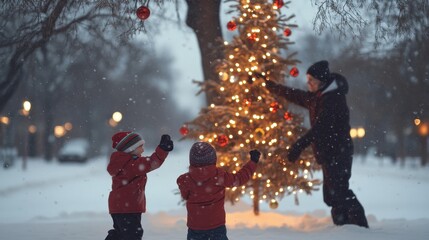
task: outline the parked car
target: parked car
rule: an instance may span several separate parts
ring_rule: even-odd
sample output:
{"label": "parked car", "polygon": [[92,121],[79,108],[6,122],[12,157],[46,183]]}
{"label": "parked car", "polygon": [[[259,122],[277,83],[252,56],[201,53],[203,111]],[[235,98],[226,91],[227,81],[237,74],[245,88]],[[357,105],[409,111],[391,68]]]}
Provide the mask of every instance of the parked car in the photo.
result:
{"label": "parked car", "polygon": [[71,139],[65,142],[61,149],[59,150],[58,155],[58,161],[61,162],[77,162],[84,163],[88,160],[89,150],[89,142],[87,139],[81,138],[74,138],[76,139]]}

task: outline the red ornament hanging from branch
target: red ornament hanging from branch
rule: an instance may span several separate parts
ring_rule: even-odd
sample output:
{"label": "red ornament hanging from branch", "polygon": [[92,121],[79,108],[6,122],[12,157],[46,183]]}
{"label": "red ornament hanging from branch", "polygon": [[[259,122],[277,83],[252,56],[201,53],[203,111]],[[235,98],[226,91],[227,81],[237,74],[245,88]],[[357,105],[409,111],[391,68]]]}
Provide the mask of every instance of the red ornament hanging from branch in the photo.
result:
{"label": "red ornament hanging from branch", "polygon": [[289,37],[292,33],[292,32],[290,28],[286,28],[283,33],[285,35],[283,36]]}
{"label": "red ornament hanging from branch", "polygon": [[270,110],[272,113],[276,113],[280,107],[278,102],[272,102],[270,105]]}
{"label": "red ornament hanging from branch", "polygon": [[285,112],[283,117],[284,117],[285,120],[289,121],[293,120],[291,119],[293,118],[291,113],[289,112]]}
{"label": "red ornament hanging from branch", "polygon": [[184,136],[185,136],[189,133],[189,129],[187,125],[183,125],[179,130],[180,134]]}
{"label": "red ornament hanging from branch", "polygon": [[249,42],[254,43],[257,39],[257,34],[255,33],[251,33],[248,37]]}
{"label": "red ornament hanging from branch", "polygon": [[297,67],[292,67],[290,71],[291,72],[289,72],[292,77],[297,77],[299,75],[299,71]]}
{"label": "red ornament hanging from branch", "polygon": [[274,3],[273,3],[276,8],[279,9],[284,6],[284,1],[282,0],[274,0]]}
{"label": "red ornament hanging from branch", "polygon": [[228,137],[224,135],[220,135],[216,138],[218,139],[216,140],[218,145],[221,147],[223,147],[227,145],[229,140],[228,141]]}
{"label": "red ornament hanging from branch", "polygon": [[144,6],[140,6],[136,11],[136,14],[139,19],[144,20],[148,19],[150,15],[150,11],[148,7]]}
{"label": "red ornament hanging from branch", "polygon": [[232,20],[227,23],[227,28],[229,31],[233,31],[237,28],[237,24],[233,21]]}

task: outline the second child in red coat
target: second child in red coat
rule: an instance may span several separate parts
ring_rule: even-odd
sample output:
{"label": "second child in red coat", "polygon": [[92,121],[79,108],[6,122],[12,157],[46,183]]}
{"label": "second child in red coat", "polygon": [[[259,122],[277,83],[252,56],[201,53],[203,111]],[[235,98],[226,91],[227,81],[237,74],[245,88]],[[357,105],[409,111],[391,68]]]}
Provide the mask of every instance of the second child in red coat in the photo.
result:
{"label": "second child in red coat", "polygon": [[147,180],[147,173],[160,167],[165,160],[169,152],[173,150],[173,143],[169,135],[163,135],[159,144],[152,155],[147,157],[140,156],[144,151],[144,142],[139,134],[132,132],[118,132],[112,138],[112,146],[116,151],[112,153],[107,169],[112,178],[112,189],[109,195],[108,204],[109,202],[109,212],[112,216],[114,229],[110,230],[106,240],[141,240],[144,232],[141,223],[141,214],[146,211],[146,205],[145,188]]}
{"label": "second child in red coat", "polygon": [[226,215],[224,207],[225,197],[225,188],[239,186],[245,184],[253,175],[260,157],[260,152],[256,150],[250,151],[250,160],[242,168],[241,170],[234,174],[227,172],[220,168],[216,167],[217,158],[215,149],[209,143],[203,142],[196,142],[191,148],[189,157],[190,161],[189,172],[182,175],[176,180],[179,187],[182,198],[186,201],[187,212],[188,240],[205,240],[209,239],[224,240],[228,240],[226,228]]}

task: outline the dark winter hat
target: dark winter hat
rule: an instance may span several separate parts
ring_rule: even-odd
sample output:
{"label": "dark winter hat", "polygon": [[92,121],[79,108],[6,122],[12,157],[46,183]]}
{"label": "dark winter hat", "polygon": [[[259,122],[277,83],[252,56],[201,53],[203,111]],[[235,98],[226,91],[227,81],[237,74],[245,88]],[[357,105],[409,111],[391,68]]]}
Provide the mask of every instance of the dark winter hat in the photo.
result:
{"label": "dark winter hat", "polygon": [[190,161],[190,165],[193,166],[198,167],[210,165],[215,165],[217,160],[216,152],[214,148],[208,143],[204,142],[195,142],[191,148],[189,157]]}
{"label": "dark winter hat", "polygon": [[315,63],[308,68],[307,73],[308,74],[319,80],[324,83],[326,83],[330,82],[330,74],[329,65],[328,61],[324,60],[323,60]]}
{"label": "dark winter hat", "polygon": [[134,132],[118,132],[112,136],[112,147],[118,151],[127,152],[131,152],[137,148],[138,147],[144,144],[144,141],[140,135]]}

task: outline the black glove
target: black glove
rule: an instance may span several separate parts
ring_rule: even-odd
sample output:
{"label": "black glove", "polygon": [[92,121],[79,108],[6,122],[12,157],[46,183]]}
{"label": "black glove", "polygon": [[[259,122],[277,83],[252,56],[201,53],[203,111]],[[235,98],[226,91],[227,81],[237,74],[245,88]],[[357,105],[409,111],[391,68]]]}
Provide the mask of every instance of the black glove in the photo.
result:
{"label": "black glove", "polygon": [[254,76],[257,78],[264,78],[262,79],[266,80],[266,77],[264,76],[259,72],[254,72],[253,75]]}
{"label": "black glove", "polygon": [[162,150],[169,152],[173,150],[174,146],[173,142],[170,137],[171,136],[164,134],[166,135],[162,135],[161,140],[159,146]]}
{"label": "black glove", "polygon": [[273,81],[269,80],[265,80],[266,87],[268,90],[275,89],[276,89],[278,84]]}
{"label": "black glove", "polygon": [[261,153],[257,150],[252,150],[249,152],[251,157],[250,156],[251,161],[255,162],[256,163],[260,162],[259,161],[259,160]]}
{"label": "black glove", "polygon": [[288,154],[288,160],[293,163],[298,159],[301,154],[301,153],[303,150],[300,143],[299,142],[295,142],[290,148]]}

